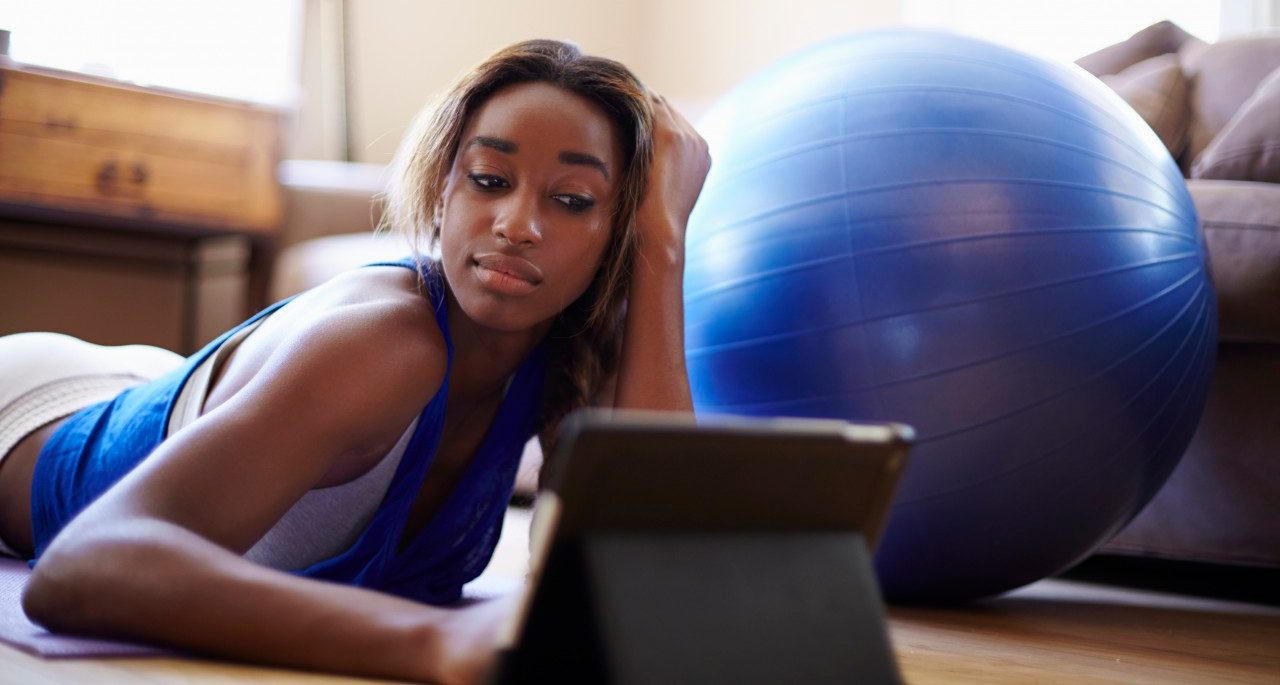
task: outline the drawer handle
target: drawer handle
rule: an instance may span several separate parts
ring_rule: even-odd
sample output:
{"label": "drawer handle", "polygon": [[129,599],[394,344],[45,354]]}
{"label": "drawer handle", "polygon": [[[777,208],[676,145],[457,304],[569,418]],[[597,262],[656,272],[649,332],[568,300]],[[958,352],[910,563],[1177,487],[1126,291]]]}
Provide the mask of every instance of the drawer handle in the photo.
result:
{"label": "drawer handle", "polygon": [[137,161],[132,165],[131,178],[133,183],[141,185],[145,183],[149,176],[149,171],[145,163],[141,161]]}
{"label": "drawer handle", "polygon": [[118,163],[113,158],[103,163],[97,173],[96,179],[98,187],[102,187],[114,185],[119,175]]}
{"label": "drawer handle", "polygon": [[45,124],[47,128],[54,129],[64,129],[71,131],[77,128],[77,122],[73,115],[60,118],[52,114],[46,115]]}

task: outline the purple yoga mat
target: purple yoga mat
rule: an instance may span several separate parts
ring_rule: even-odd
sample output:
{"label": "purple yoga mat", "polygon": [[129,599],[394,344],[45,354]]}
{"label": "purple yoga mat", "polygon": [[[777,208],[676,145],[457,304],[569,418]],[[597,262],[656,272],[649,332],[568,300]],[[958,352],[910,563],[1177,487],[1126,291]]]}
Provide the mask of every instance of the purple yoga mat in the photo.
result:
{"label": "purple yoga mat", "polygon": [[[107,640],[84,638],[54,634],[28,620],[20,606],[21,593],[31,572],[26,563],[16,559],[0,557],[0,641],[20,650],[46,658],[91,658],[173,656],[174,652],[157,647]],[[464,601],[484,600],[522,589],[522,582],[495,573],[487,573],[464,587]]]}
{"label": "purple yoga mat", "polygon": [[9,558],[0,558],[0,641],[20,650],[46,658],[92,658],[166,656],[174,653],[155,647],[105,640],[83,638],[53,634],[29,621],[21,609],[20,602],[21,593],[31,572],[26,563],[20,560]]}

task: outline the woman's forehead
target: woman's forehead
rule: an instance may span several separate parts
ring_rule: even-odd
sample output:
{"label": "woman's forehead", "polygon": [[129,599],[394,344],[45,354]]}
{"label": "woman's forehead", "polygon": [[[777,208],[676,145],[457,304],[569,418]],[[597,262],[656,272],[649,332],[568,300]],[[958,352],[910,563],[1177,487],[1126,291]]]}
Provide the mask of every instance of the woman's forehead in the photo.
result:
{"label": "woman's forehead", "polygon": [[515,150],[545,151],[557,154],[562,151],[584,152],[600,157],[612,168],[617,168],[621,155],[621,145],[612,122],[599,105],[583,96],[547,83],[536,82],[512,85],[502,89],[488,98],[472,116],[464,130],[461,143],[464,148],[477,137],[509,142],[515,146]]}

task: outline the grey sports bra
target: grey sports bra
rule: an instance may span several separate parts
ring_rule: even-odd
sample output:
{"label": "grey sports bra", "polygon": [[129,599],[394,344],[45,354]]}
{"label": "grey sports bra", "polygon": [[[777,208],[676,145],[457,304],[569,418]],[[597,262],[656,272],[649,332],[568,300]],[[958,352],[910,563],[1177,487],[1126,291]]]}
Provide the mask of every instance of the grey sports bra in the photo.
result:
{"label": "grey sports bra", "polygon": [[[246,558],[262,565],[281,570],[303,569],[339,553],[351,546],[371,521],[388,488],[417,424],[417,418],[406,429],[394,447],[372,468],[360,477],[343,484],[309,491],[245,554]],[[166,436],[171,436],[200,417],[213,376],[234,350],[260,325],[265,318],[239,330],[195,369],[174,403]]]}

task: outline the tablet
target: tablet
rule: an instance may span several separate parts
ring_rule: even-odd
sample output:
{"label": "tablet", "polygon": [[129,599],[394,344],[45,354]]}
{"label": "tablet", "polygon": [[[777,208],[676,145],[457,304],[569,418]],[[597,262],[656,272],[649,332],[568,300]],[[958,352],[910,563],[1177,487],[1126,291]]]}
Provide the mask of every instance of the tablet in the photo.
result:
{"label": "tablet", "polygon": [[787,531],[842,530],[860,532],[872,550],[877,542],[907,454],[913,431],[902,424],[855,424],[837,420],[716,416],[702,417],[660,412],[585,410],[567,418],[547,471],[546,491],[539,498],[539,526],[531,543],[535,563],[555,538],[572,537],[586,532],[625,531]]}
{"label": "tablet", "polygon": [[[670,626],[716,626],[788,621],[787,600],[847,603],[848,622],[840,613],[830,619],[832,650],[856,652],[847,641],[871,633],[872,660],[892,671],[870,556],[879,537],[906,458],[913,431],[902,424],[855,424],[842,421],[786,418],[768,419],[589,409],[567,418],[547,470],[531,536],[530,590],[510,626],[494,682],[535,682],[543,677],[582,677],[613,682],[635,681],[620,674],[649,674],[639,680],[707,668],[691,681],[720,680],[751,659],[738,654],[717,666],[703,651],[747,652],[753,638],[729,635],[733,630],[694,631],[672,643]],[[818,657],[812,639],[798,641],[809,662]],[[813,588],[807,579],[831,574],[830,588]],[[687,645],[701,634],[709,638],[701,649]],[[799,632],[774,627],[784,642]],[[769,599],[775,586],[787,596]],[[657,659],[668,671],[648,668]]]}

